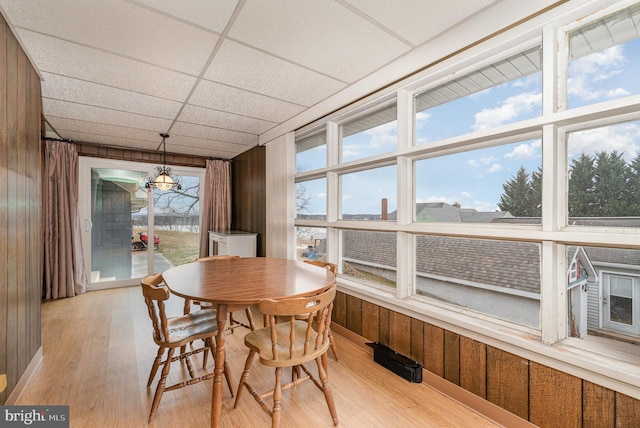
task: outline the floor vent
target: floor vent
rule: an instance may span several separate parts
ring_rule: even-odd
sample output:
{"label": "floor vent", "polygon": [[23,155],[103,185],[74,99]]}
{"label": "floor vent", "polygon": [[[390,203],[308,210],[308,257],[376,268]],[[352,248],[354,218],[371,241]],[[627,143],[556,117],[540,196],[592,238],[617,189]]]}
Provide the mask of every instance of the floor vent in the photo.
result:
{"label": "floor vent", "polygon": [[422,364],[400,354],[388,347],[377,342],[365,344],[373,348],[374,352],[374,361],[412,383],[422,383]]}

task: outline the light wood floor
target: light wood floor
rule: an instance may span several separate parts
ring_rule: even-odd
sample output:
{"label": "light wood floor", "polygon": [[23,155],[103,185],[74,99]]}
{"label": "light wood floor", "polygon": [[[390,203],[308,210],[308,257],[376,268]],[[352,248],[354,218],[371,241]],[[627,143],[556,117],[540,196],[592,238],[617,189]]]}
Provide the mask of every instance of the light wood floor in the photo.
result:
{"label": "light wood floor", "polygon": [[[151,338],[151,326],[139,287],[124,288],[90,292],[73,298],[46,302],[42,305],[42,324],[43,360],[17,404],[30,405],[70,405],[70,426],[79,428],[98,427],[207,427],[210,423],[211,380],[164,394],[154,421],[150,426],[146,423],[155,383],[150,390],[146,386],[149,370],[157,349]],[[412,384],[373,362],[370,353],[341,336],[336,335],[342,359],[338,362],[329,356],[329,375],[341,427],[421,427],[441,427],[479,428],[500,426],[424,384]],[[321,393],[309,382],[283,394],[282,428],[332,427],[332,421]],[[224,392],[222,427],[270,427],[270,419],[247,393],[237,409],[233,409],[233,399],[225,385]],[[241,338],[246,331],[240,328],[227,336],[227,357],[232,369],[235,390],[247,353]],[[273,371],[255,362],[253,374],[266,389],[272,385]],[[184,376],[184,369],[176,363],[170,381]],[[181,308],[179,300],[174,298],[173,313],[178,314]]]}

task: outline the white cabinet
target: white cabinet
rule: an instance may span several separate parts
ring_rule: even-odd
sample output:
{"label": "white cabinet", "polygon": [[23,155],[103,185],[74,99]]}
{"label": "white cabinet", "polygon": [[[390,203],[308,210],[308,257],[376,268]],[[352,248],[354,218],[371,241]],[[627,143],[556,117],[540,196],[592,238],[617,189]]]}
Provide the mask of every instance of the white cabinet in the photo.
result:
{"label": "white cabinet", "polygon": [[[256,233],[237,231],[231,231],[226,233],[209,231],[209,255],[237,255],[243,257],[256,257]],[[214,243],[217,243],[218,248],[216,253],[214,253]]]}

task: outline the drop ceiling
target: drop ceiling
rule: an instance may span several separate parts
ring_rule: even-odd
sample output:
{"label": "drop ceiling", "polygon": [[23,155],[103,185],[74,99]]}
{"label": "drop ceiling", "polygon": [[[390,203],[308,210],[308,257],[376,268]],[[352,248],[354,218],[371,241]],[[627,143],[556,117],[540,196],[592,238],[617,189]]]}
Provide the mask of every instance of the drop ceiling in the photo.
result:
{"label": "drop ceiling", "polygon": [[47,136],[86,143],[146,150],[158,150],[161,140],[159,133],[168,132],[167,152],[219,158],[230,158],[304,125],[485,36],[489,35],[554,3],[548,0],[472,0],[55,0],[0,0],[0,10],[42,79],[43,107]]}

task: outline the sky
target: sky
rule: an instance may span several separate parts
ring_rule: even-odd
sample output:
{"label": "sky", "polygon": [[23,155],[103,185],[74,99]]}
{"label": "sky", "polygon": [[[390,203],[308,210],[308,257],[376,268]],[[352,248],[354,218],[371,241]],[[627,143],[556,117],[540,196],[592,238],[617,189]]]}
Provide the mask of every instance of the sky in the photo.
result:
{"label": "sky", "polygon": [[[473,208],[479,211],[496,211],[505,182],[514,177],[521,166],[530,174],[541,166],[541,140],[535,139],[506,145],[417,161],[416,166],[416,202],[459,202],[463,208]],[[477,93],[416,114],[416,144],[421,145],[447,138],[540,116],[542,106],[541,74],[537,73]],[[624,44],[615,46],[569,62],[568,107],[575,108],[640,93],[640,38]],[[342,176],[342,214],[380,213],[381,198],[388,198],[389,212],[396,210],[396,167],[392,166]],[[640,153],[640,121],[571,133],[568,138],[569,161],[583,153],[618,150],[628,162]],[[342,161],[347,161],[394,151],[397,144],[396,123],[392,122],[343,139]],[[326,179],[303,183],[310,201],[307,213],[326,213]],[[326,146],[300,153],[297,158],[299,172],[326,166]]]}

